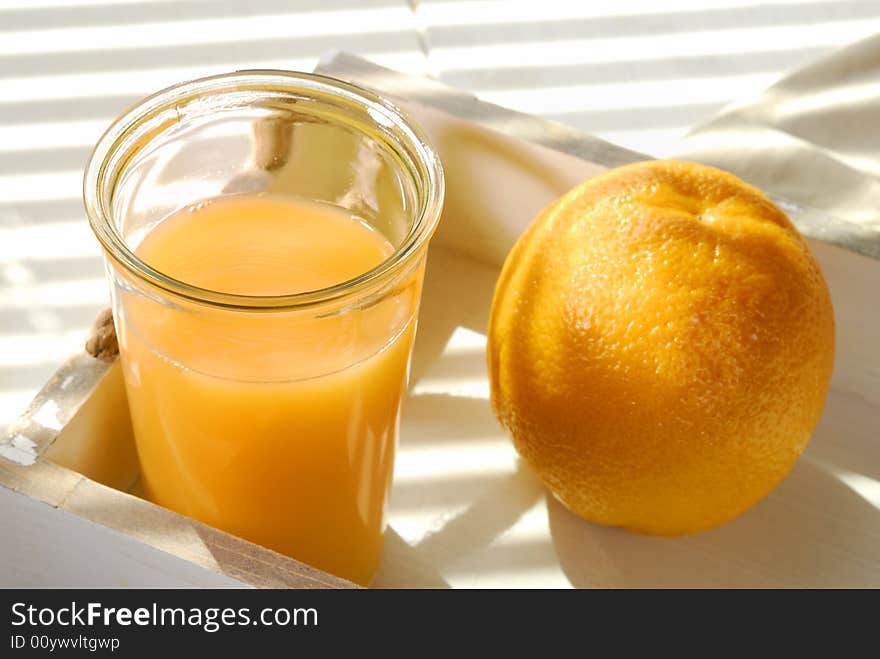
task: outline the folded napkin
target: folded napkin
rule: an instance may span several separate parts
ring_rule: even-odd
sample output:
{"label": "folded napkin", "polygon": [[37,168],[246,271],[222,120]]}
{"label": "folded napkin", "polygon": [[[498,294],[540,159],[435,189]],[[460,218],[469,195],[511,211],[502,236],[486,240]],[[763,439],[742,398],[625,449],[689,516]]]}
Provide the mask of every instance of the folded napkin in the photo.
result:
{"label": "folded napkin", "polygon": [[846,236],[831,236],[832,242],[845,243],[863,253],[880,258],[880,87],[880,35],[876,35],[837,51],[789,75],[757,97],[731,105],[710,121],[693,129],[685,139],[679,156],[717,166],[733,172],[770,193],[828,213],[844,221],[839,231]]}

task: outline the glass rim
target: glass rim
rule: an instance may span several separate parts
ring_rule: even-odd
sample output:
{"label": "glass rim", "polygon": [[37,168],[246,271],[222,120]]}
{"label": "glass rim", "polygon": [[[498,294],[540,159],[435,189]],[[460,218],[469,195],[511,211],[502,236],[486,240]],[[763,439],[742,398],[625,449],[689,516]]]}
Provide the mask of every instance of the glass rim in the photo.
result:
{"label": "glass rim", "polygon": [[[394,104],[373,92],[354,84],[319,74],[285,70],[255,69],[219,74],[178,83],[148,96],[122,112],[108,127],[96,144],[86,165],[83,181],[83,198],[87,217],[93,232],[108,255],[131,275],[177,297],[208,306],[245,311],[276,311],[308,308],[346,298],[390,279],[404,268],[434,234],[441,213],[445,190],[443,169],[437,155],[423,131]],[[418,203],[408,233],[394,251],[379,264],[355,277],[324,288],[296,293],[276,295],[247,295],[223,292],[199,287],[171,277],[152,267],[136,255],[120,234],[111,218],[104,192],[111,161],[125,140],[155,116],[183,101],[211,94],[248,91],[285,91],[301,93],[317,92],[342,99],[361,109],[374,121],[376,111],[388,122],[382,127],[394,130],[394,136],[412,148],[416,156]]]}

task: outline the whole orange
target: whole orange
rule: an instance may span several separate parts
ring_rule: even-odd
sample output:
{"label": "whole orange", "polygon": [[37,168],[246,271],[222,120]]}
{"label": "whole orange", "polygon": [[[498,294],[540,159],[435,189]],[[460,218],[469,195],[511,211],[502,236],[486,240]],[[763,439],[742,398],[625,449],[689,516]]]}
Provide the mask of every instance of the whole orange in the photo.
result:
{"label": "whole orange", "polygon": [[820,417],[833,366],[834,320],[828,288],[807,244],[783,212],[759,190],[720,170],[689,162],[649,161],[615,169],[580,185],[547,207],[522,235],[506,259],[493,299],[487,349],[493,409],[513,438],[516,449],[566,507],[586,519],[649,534],[677,535],[709,528],[734,518],[766,495],[796,463]]}

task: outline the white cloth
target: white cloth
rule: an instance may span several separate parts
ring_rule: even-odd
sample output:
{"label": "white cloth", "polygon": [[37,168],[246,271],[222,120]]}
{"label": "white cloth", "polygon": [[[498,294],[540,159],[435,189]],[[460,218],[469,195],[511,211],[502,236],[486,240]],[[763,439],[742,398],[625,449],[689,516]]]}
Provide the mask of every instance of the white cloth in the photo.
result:
{"label": "white cloth", "polygon": [[755,98],[732,105],[713,119],[692,131],[682,145],[681,157],[711,164],[730,171],[769,192],[829,213],[861,226],[861,239],[880,245],[880,102],[880,34],[839,50],[789,75]]}

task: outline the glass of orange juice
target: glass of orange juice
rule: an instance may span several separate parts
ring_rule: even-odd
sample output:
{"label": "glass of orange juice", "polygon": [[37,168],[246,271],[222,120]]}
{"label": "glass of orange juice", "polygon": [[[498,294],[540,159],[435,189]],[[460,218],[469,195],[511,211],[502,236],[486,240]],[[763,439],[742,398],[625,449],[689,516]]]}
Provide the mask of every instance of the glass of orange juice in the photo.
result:
{"label": "glass of orange juice", "polygon": [[428,242],[438,222],[443,200],[443,169],[423,134],[389,102],[359,87],[317,75],[277,71],[244,71],[184,83],[151,96],[119,117],[99,141],[85,173],[84,196],[89,221],[105,252],[124,377],[146,497],[159,504],[363,585],[370,581],[381,556],[385,506],[391,482],[401,402],[405,390]]}

